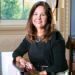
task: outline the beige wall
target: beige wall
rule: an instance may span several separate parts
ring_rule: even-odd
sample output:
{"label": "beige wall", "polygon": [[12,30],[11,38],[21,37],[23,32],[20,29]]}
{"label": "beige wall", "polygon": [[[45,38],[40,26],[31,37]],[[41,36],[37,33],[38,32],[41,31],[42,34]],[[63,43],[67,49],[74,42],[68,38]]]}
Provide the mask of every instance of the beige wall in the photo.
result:
{"label": "beige wall", "polygon": [[0,51],[10,51],[15,50],[20,43],[24,37],[26,35],[14,35],[10,34],[12,35],[0,35]]}
{"label": "beige wall", "polygon": [[15,50],[25,36],[25,34],[24,30],[3,30],[5,31],[0,31],[0,51],[10,51]]}

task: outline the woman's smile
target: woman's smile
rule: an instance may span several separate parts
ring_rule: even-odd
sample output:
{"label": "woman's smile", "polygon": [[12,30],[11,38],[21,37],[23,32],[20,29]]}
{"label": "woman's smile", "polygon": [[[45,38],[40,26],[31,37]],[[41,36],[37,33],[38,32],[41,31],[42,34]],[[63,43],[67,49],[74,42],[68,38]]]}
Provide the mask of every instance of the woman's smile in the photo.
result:
{"label": "woman's smile", "polygon": [[45,25],[47,21],[47,16],[45,12],[45,10],[43,6],[38,6],[34,12],[33,14],[32,21],[33,24],[37,29],[42,27],[45,26]]}

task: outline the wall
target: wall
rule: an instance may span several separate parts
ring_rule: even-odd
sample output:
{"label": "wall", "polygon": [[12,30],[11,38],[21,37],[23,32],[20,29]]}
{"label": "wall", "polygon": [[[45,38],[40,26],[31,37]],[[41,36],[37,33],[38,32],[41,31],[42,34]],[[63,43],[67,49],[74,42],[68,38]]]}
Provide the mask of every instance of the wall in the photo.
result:
{"label": "wall", "polygon": [[[21,32],[19,31],[20,32],[16,31],[12,32],[13,31],[7,31],[3,32],[3,34],[0,34],[0,51],[10,51],[15,50],[15,49],[20,43],[25,36],[22,32],[21,30]],[[23,31],[23,32],[24,32],[25,31]]]}

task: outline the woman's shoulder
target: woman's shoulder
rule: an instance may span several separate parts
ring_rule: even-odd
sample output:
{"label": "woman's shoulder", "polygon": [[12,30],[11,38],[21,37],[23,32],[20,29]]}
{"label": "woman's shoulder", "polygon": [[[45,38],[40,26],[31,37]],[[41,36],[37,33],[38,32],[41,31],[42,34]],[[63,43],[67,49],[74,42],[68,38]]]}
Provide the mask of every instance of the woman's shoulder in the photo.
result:
{"label": "woman's shoulder", "polygon": [[51,45],[58,44],[65,44],[65,41],[60,31],[54,31],[52,34],[51,41]]}
{"label": "woman's shoulder", "polygon": [[64,39],[60,31],[56,30],[57,31],[53,31],[52,34],[52,39],[57,40],[64,40]]}
{"label": "woman's shoulder", "polygon": [[24,37],[22,41],[22,43],[29,44],[30,44],[30,43],[26,37]]}

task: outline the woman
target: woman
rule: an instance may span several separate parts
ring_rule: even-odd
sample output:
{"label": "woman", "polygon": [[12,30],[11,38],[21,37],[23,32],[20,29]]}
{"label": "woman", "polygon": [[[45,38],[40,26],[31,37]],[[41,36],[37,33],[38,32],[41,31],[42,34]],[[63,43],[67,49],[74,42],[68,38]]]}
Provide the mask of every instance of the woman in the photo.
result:
{"label": "woman", "polygon": [[[60,73],[58,72],[62,72],[64,73],[68,68],[67,63],[65,57],[65,42],[62,36],[59,31],[55,30],[52,25],[52,11],[48,4],[45,2],[41,1],[39,2],[34,4],[30,12],[29,18],[27,23],[26,32],[26,36],[18,48],[14,51],[13,56],[13,57],[15,60],[15,61],[20,63],[20,66],[18,66],[24,68],[28,71],[33,71],[33,69],[37,69],[35,70],[39,71],[39,75],[52,75],[52,74],[54,75]],[[27,51],[29,56],[30,62],[27,62],[23,57],[23,56]]]}

